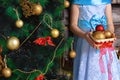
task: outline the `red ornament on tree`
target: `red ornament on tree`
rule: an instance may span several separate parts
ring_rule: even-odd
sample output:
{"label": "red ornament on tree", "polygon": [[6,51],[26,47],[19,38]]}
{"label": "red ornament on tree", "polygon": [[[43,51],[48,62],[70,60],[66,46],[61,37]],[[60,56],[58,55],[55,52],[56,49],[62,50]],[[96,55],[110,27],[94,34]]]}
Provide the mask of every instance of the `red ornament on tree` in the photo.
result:
{"label": "red ornament on tree", "polygon": [[41,74],[36,78],[34,79],[36,80],[44,80],[45,78],[43,74]]}

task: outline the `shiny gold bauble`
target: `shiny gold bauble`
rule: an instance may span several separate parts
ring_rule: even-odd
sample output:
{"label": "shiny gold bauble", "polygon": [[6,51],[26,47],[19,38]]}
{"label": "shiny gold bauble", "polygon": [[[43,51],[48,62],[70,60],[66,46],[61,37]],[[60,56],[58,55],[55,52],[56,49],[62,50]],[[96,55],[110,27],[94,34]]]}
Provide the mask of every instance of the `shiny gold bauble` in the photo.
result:
{"label": "shiny gold bauble", "polygon": [[66,0],[64,2],[65,9],[66,7],[67,9],[70,5],[70,2]]}
{"label": "shiny gold bauble", "polygon": [[41,5],[40,4],[37,4],[33,5],[33,11],[34,15],[40,15],[43,9]]}
{"label": "shiny gold bauble", "polygon": [[13,36],[14,37],[10,37],[7,42],[7,45],[8,49],[13,50],[15,50],[19,48],[20,42],[18,38]]}
{"label": "shiny gold bauble", "polygon": [[23,22],[22,20],[18,19],[15,24],[17,28],[22,28],[24,23]]}
{"label": "shiny gold bauble", "polygon": [[9,78],[12,74],[12,72],[10,68],[3,68],[2,70],[2,74],[5,78]]}
{"label": "shiny gold bauble", "polygon": [[112,33],[110,31],[107,30],[105,31],[104,32],[106,38],[111,38],[112,37]]}
{"label": "shiny gold bauble", "polygon": [[69,72],[65,75],[69,78],[71,78],[72,74],[73,73]]}
{"label": "shiny gold bauble", "polygon": [[69,54],[70,58],[75,58],[76,56],[76,52],[73,50],[71,50]]}
{"label": "shiny gold bauble", "polygon": [[51,32],[51,34],[53,38],[57,38],[59,35],[59,31],[56,29],[52,29]]}
{"label": "shiny gold bauble", "polygon": [[95,39],[99,40],[100,39],[105,39],[106,38],[104,34],[105,33],[101,31],[97,31],[92,34],[92,35]]}

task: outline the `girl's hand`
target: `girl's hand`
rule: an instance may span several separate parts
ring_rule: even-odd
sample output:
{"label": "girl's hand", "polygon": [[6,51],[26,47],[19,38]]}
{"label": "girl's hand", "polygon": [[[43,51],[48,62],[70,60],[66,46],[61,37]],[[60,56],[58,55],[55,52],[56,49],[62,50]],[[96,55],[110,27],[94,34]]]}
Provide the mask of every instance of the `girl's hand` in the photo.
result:
{"label": "girl's hand", "polygon": [[116,33],[112,33],[112,36],[114,39],[113,43],[116,43],[117,38],[115,34]]}
{"label": "girl's hand", "polygon": [[94,48],[99,49],[99,47],[100,45],[95,44],[95,42],[92,38],[91,40],[90,33],[91,32],[87,32],[86,34],[85,32],[85,38],[90,45]]}

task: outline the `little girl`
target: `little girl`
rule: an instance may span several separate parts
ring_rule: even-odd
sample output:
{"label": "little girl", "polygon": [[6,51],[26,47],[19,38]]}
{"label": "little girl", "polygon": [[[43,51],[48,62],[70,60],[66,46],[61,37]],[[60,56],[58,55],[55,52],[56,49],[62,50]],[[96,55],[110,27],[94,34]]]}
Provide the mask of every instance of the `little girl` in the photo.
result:
{"label": "little girl", "polygon": [[114,33],[114,27],[112,18],[111,1],[109,0],[73,0],[72,3],[71,7],[70,24],[70,28],[72,32],[73,32],[75,36],[74,37],[74,50],[75,50],[77,55],[76,56],[74,60],[73,76],[73,80],[120,80],[120,68],[119,61],[117,57],[116,53],[113,47],[109,48],[105,48],[103,49],[104,53],[101,57],[101,55],[102,51],[98,50],[97,47],[98,47],[95,43],[90,37],[89,34],[91,31],[95,31],[96,26],[99,25],[103,25],[105,30],[108,30]]}

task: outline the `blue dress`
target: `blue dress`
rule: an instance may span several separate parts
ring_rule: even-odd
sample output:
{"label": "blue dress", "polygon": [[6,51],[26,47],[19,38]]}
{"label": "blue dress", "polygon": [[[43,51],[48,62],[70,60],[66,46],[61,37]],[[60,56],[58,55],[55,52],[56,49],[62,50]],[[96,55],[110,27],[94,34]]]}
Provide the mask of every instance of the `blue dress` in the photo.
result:
{"label": "blue dress", "polygon": [[[104,48],[105,52],[105,53],[101,58],[100,53],[101,53],[100,50],[98,50],[90,46],[88,42],[85,39],[75,36],[74,45],[74,50],[76,51],[76,55],[77,55],[74,60],[73,73],[73,80],[120,80],[120,64],[116,54],[115,50],[112,49],[112,50],[108,48]],[[94,4],[89,2],[91,4],[85,4],[84,1],[82,5],[82,2],[78,2],[81,0],[74,0],[73,3],[74,4],[79,4],[80,13],[78,23],[79,28],[86,32],[94,31],[96,25],[101,24],[103,25],[106,30],[107,28],[107,23],[106,19],[105,12],[106,5],[110,3],[109,0],[105,0],[108,1],[102,4],[102,2],[98,4]],[[90,0],[82,0],[85,1],[92,1]],[[99,0],[95,0],[98,1],[99,3]],[[99,62],[102,61],[104,62]],[[104,71],[103,69],[104,67]]]}

